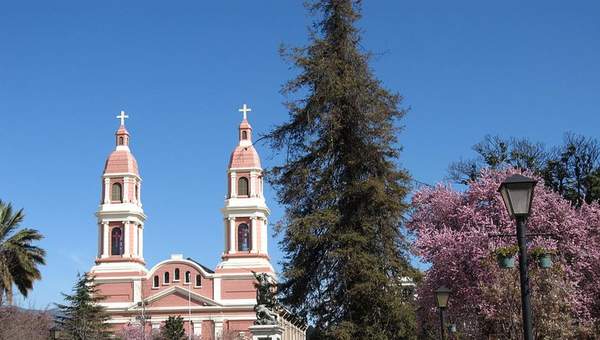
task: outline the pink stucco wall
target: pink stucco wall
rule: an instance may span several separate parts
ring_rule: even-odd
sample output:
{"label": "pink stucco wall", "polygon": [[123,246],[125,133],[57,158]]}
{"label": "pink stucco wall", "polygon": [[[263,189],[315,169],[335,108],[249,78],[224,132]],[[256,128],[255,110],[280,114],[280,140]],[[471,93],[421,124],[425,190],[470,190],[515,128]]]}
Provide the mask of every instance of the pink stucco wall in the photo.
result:
{"label": "pink stucco wall", "polygon": [[255,298],[256,295],[254,285],[254,280],[250,279],[227,279],[223,278],[221,282],[222,282],[222,299],[250,299]]}
{"label": "pink stucco wall", "polygon": [[[202,275],[202,273],[194,267],[182,261],[172,261],[162,265],[151,274],[149,279],[144,281],[143,286],[143,295],[146,297],[153,295],[163,290],[173,286],[179,286],[187,288],[191,287],[193,292],[209,298],[210,299],[214,299],[214,293],[213,280],[202,276],[202,287],[195,287],[195,280],[196,274]],[[191,280],[190,284],[184,284],[185,274],[186,271],[190,271],[191,275]],[[174,274],[175,268],[180,268],[180,280],[177,282],[174,281]],[[169,284],[163,284],[164,272],[169,271],[170,280]],[[158,274],[159,280],[159,288],[153,288],[153,277]]]}
{"label": "pink stucco wall", "polygon": [[133,284],[130,282],[121,282],[119,283],[101,283],[97,285],[98,290],[100,295],[105,296],[104,302],[126,302],[133,301]]}

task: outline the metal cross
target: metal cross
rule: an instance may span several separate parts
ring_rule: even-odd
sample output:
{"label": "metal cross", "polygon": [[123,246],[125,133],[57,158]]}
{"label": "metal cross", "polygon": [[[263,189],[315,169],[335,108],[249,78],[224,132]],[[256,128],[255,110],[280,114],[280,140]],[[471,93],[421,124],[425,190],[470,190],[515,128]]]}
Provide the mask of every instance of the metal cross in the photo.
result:
{"label": "metal cross", "polygon": [[244,113],[243,114],[243,119],[247,119],[247,112],[249,112],[252,110],[245,104],[243,104],[243,107],[237,111]]}
{"label": "metal cross", "polygon": [[127,114],[126,116],[124,111],[121,111],[119,116],[115,117],[121,120],[121,125],[125,125],[125,119],[130,117]]}

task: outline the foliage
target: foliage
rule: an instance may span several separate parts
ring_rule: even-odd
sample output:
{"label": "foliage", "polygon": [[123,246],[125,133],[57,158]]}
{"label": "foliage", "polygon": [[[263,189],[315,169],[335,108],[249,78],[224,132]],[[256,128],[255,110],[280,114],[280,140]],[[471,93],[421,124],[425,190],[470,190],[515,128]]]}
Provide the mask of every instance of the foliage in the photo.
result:
{"label": "foliage", "polygon": [[449,178],[459,183],[466,184],[470,181],[476,179],[484,168],[496,169],[515,168],[531,171],[544,179],[545,184],[563,196],[575,205],[579,206],[584,202],[589,203],[600,200],[600,143],[595,139],[567,133],[561,146],[548,149],[541,143],[534,143],[526,139],[506,139],[496,136],[486,136],[483,141],[474,145],[473,150],[477,153],[478,157],[474,159],[455,162],[449,166]]}
{"label": "foliage", "polygon": [[99,303],[104,299],[99,294],[92,277],[85,273],[78,276],[71,295],[63,294],[65,300],[67,304],[56,304],[59,310],[57,321],[62,338],[79,340],[102,339],[110,338],[108,330],[109,326],[106,322],[109,318],[104,308]]}
{"label": "foliage", "polygon": [[182,316],[169,316],[161,328],[161,339],[166,340],[182,340],[186,338],[184,327],[184,322]]}
{"label": "foliage", "polygon": [[47,311],[27,310],[12,306],[0,307],[0,339],[20,339],[43,340],[50,338],[53,321],[51,314]]}
{"label": "foliage", "polygon": [[119,330],[116,335],[118,339],[129,340],[151,340],[155,338],[152,335],[152,331],[146,327],[145,334],[142,330],[141,323],[128,323]]}
{"label": "foliage", "polygon": [[545,255],[554,255],[556,254],[556,250],[552,249],[547,249],[543,247],[534,247],[529,250],[529,255],[530,255],[532,259],[536,260],[544,256]]}
{"label": "foliage", "polygon": [[[466,191],[460,192],[443,185],[418,191],[413,198],[414,211],[407,226],[418,236],[413,248],[431,266],[418,290],[419,318],[423,324],[435,324],[436,320],[432,290],[442,285],[448,286],[453,290],[450,311],[461,331],[471,338],[480,338],[500,332],[501,338],[511,338],[510,328],[518,327],[519,311],[519,285],[513,276],[518,275],[516,270],[500,270],[490,255],[495,248],[506,246],[507,239],[487,236],[491,234],[514,234],[515,225],[507,213],[497,189],[502,181],[516,170],[484,170],[475,181],[470,182]],[[600,278],[600,208],[598,204],[583,204],[579,209],[544,185],[538,184],[535,190],[532,213],[528,221],[529,233],[551,233],[552,237],[535,236],[529,239],[530,250],[537,247],[556,250],[553,268],[539,271],[533,260],[530,267],[536,332],[543,338],[559,325],[569,334],[590,332],[592,325],[600,320],[600,288],[597,284]]]}
{"label": "foliage", "polygon": [[282,51],[299,70],[299,75],[284,86],[283,92],[291,98],[288,104],[289,120],[276,128],[267,136],[276,150],[286,149],[286,163],[270,171],[270,179],[277,190],[280,203],[286,206],[286,214],[278,229],[284,233],[281,245],[286,255],[283,265],[283,281],[280,288],[284,303],[296,313],[310,318],[315,324],[318,338],[353,339],[401,339],[414,337],[415,329],[413,308],[402,295],[397,279],[415,273],[408,260],[409,247],[400,227],[402,217],[407,208],[404,200],[408,191],[409,174],[395,165],[399,153],[396,137],[398,130],[396,123],[406,112],[398,108],[401,97],[384,89],[368,67],[369,55],[361,52],[359,32],[355,25],[360,16],[360,1],[342,0],[311,1],[307,6],[317,19],[310,33],[310,46]]}
{"label": "foliage", "polygon": [[25,215],[22,209],[14,212],[10,203],[6,203],[0,200],[0,304],[1,306],[5,299],[8,304],[12,304],[13,298],[13,285],[16,286],[20,293],[26,297],[33,286],[34,281],[41,279],[41,274],[37,266],[45,264],[45,250],[33,245],[34,242],[42,239],[43,237],[37,230],[29,228],[18,229],[25,217]]}
{"label": "foliage", "polygon": [[518,246],[516,245],[512,245],[507,247],[502,247],[496,248],[493,252],[496,256],[509,257],[513,257],[518,251]]}

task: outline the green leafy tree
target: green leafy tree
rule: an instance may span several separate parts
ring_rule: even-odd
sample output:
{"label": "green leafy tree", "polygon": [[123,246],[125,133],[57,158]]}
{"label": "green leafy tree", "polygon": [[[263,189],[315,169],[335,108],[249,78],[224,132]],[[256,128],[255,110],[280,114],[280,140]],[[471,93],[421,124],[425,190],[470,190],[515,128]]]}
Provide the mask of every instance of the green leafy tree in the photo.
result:
{"label": "green leafy tree", "polygon": [[185,338],[185,334],[183,318],[180,316],[175,317],[170,315],[161,329],[161,333],[160,338],[166,340],[181,340]]}
{"label": "green leafy tree", "polygon": [[482,141],[474,145],[472,149],[478,156],[472,159],[458,161],[451,163],[448,170],[450,179],[461,184],[466,184],[470,181],[477,179],[483,168],[500,169],[507,167],[517,168],[523,170],[529,170],[539,174],[545,169],[548,158],[548,153],[544,145],[540,143],[535,143],[523,138],[512,138],[508,139],[498,136],[486,135]]}
{"label": "green leafy tree", "polygon": [[61,337],[66,339],[85,340],[107,339],[110,335],[109,326],[106,322],[109,318],[103,306],[99,304],[105,297],[100,296],[92,278],[85,272],[83,275],[79,275],[73,289],[73,293],[69,295],[62,293],[67,304],[56,304],[59,310],[59,313],[56,320],[59,327]]}
{"label": "green leafy tree", "polygon": [[29,228],[18,229],[25,217],[22,209],[14,212],[10,203],[6,203],[0,200],[0,305],[5,301],[11,305],[13,301],[13,286],[16,286],[20,293],[26,297],[28,293],[33,287],[33,282],[42,278],[38,266],[45,264],[45,252],[43,249],[33,245],[34,242],[42,239],[43,237],[37,230]]}
{"label": "green leafy tree", "polygon": [[497,136],[487,136],[480,142],[474,145],[472,149],[478,155],[474,158],[451,163],[448,170],[450,179],[458,183],[467,184],[471,181],[477,179],[482,169],[487,168],[493,169],[516,168],[533,172],[543,178],[546,185],[550,187],[576,206],[580,206],[583,202],[588,203],[600,201],[600,143],[595,139],[573,134],[568,132],[564,138],[563,144],[549,149],[540,143],[535,143],[523,138],[512,138],[508,139]]}
{"label": "green leafy tree", "polygon": [[414,269],[409,265],[407,240],[401,230],[401,219],[407,208],[405,198],[409,189],[409,174],[396,165],[400,150],[397,143],[398,121],[406,112],[399,108],[401,97],[386,90],[373,75],[368,65],[370,55],[360,50],[360,36],[355,24],[360,17],[360,1],[342,0],[319,0],[306,5],[318,19],[310,33],[311,44],[307,47],[281,51],[300,71],[299,75],[284,86],[284,92],[288,97],[289,120],[271,131],[267,137],[276,150],[286,150],[286,163],[270,170],[270,179],[278,191],[279,201],[286,206],[286,215],[279,225],[279,231],[284,233],[281,245],[286,254],[283,266],[282,301],[294,311],[315,322],[314,339],[415,339],[416,330],[413,307],[402,291],[399,278],[414,275]]}
{"label": "green leafy tree", "polygon": [[552,155],[548,162],[542,174],[547,185],[551,187],[577,206],[579,206],[584,202],[589,203],[600,200],[600,145],[597,140],[581,136],[567,133],[562,146],[554,149],[551,153]]}

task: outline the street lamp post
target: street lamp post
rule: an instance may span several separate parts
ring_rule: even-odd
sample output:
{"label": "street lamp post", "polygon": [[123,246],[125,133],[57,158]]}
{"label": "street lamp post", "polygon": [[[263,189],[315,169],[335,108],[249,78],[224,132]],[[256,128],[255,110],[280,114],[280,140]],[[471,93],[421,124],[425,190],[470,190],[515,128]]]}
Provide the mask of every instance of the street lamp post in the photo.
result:
{"label": "street lamp post", "polygon": [[530,291],[528,273],[527,244],[526,235],[526,220],[530,213],[534,190],[537,181],[519,174],[515,174],[505,179],[498,190],[501,194],[504,203],[510,216],[516,220],[517,224],[517,237],[519,252],[519,266],[522,306],[523,332],[525,340],[533,340],[532,329],[532,321],[530,301]]}
{"label": "street lamp post", "polygon": [[435,290],[436,303],[439,310],[440,318],[440,324],[441,340],[445,340],[444,318],[443,313],[444,309],[446,309],[448,305],[449,296],[452,291],[448,287],[442,286]]}

